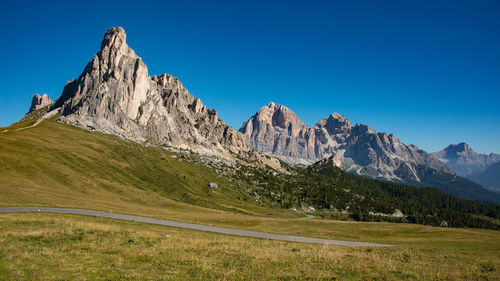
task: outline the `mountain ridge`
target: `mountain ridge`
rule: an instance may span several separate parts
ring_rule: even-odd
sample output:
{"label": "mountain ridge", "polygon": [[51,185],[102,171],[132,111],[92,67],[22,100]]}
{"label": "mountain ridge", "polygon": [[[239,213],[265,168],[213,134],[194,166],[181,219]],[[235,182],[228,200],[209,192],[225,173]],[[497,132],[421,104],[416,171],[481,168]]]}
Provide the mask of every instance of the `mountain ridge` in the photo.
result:
{"label": "mountain ridge", "polygon": [[486,170],[491,165],[500,161],[500,154],[491,153],[489,154],[482,154],[476,153],[466,142],[455,144],[451,144],[442,150],[437,152],[431,153],[431,155],[447,165],[450,169],[459,175],[465,177],[470,177],[476,174],[478,174]]}
{"label": "mountain ridge", "polygon": [[55,103],[52,109],[60,108],[61,117],[57,120],[87,129],[116,135],[139,142],[153,142],[164,145],[187,148],[235,160],[239,157],[256,160],[275,168],[281,167],[279,161],[259,156],[237,131],[218,118],[217,112],[204,106],[200,99],[193,97],[177,78],[168,74],[149,76],[147,67],[139,56],[128,46],[124,29],[120,27],[114,27],[106,31],[99,52],[91,59],[78,79],[70,81],[65,85],[62,95]]}
{"label": "mountain ridge", "polygon": [[[243,124],[239,131],[244,134],[250,144],[259,152],[276,156],[293,165],[298,163],[308,165],[326,158],[332,157],[333,162],[338,166],[349,171],[354,171],[359,174],[377,178],[394,179],[400,178],[396,172],[402,165],[407,165],[409,169],[413,170],[412,164],[424,164],[440,171],[449,172],[448,168],[422,150],[413,145],[404,145],[394,134],[378,133],[369,126],[361,124],[354,125],[344,116],[338,113],[333,113],[317,122],[313,127],[309,127],[292,111],[285,106],[272,102],[258,110],[259,111]],[[418,175],[414,174],[412,180],[418,180]],[[275,120],[282,120],[278,124]]]}
{"label": "mountain ridge", "polygon": [[[344,115],[334,113],[318,121],[313,127],[309,127],[292,111],[285,106],[272,102],[262,108],[237,131],[220,120],[216,111],[205,106],[200,99],[193,97],[177,78],[168,74],[149,76],[147,67],[139,56],[128,46],[124,29],[120,27],[106,30],[99,52],[93,56],[78,78],[67,83],[61,96],[51,107],[51,114],[57,110],[60,114],[57,121],[143,143],[190,149],[196,152],[238,161],[285,170],[288,166],[282,166],[278,159],[262,155],[258,152],[277,156],[286,161],[302,159],[304,166],[330,156],[333,163],[346,171],[364,176],[423,186],[429,183],[421,179],[432,177],[437,172],[449,173],[447,166],[413,145],[407,146],[392,134],[378,133],[369,126],[360,124],[352,125]],[[454,180],[447,177],[444,186]],[[484,200],[481,196],[473,200]]]}
{"label": "mountain ridge", "polygon": [[484,171],[471,175],[470,178],[471,179],[480,184],[481,184],[487,188],[498,193],[500,193],[500,162],[496,162],[496,163],[489,165]]}
{"label": "mountain ridge", "polygon": [[332,164],[348,172],[361,176],[421,187],[426,186],[434,186],[456,196],[473,200],[499,202],[500,198],[482,186],[470,180],[455,175],[446,165],[430,154],[414,145],[406,145],[394,135],[376,131],[368,125],[360,124],[353,125],[346,117],[338,113],[333,113],[317,122],[313,127],[308,127],[295,113],[285,106],[272,102],[257,111],[257,113],[248,119],[239,130],[247,139],[251,146],[262,153],[277,157],[291,165],[306,167],[312,164]]}

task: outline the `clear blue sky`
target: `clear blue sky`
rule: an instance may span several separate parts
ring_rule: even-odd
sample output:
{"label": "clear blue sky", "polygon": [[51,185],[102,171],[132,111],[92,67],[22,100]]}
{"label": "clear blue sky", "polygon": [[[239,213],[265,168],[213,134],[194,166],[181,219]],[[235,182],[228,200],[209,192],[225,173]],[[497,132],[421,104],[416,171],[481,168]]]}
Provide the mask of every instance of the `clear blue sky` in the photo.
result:
{"label": "clear blue sky", "polygon": [[2,58],[0,73],[0,126],[5,126],[18,120],[27,112],[33,93],[48,93],[53,100],[59,96],[66,81],[77,78],[93,55],[98,51],[104,32],[111,26],[123,26],[128,34],[128,43],[148,66],[150,75],[168,73],[177,76],[194,96],[199,96],[207,106],[217,109],[221,118],[236,129],[262,106],[272,101],[288,106],[309,126],[333,112],[344,114],[354,123],[368,124],[376,130],[394,134],[408,144],[414,144],[428,151],[440,150],[450,143],[467,142],[479,153],[500,152],[500,1],[437,1],[409,0],[387,1],[236,1],[121,1],[113,3],[106,1],[2,1],[0,5],[0,51]]}

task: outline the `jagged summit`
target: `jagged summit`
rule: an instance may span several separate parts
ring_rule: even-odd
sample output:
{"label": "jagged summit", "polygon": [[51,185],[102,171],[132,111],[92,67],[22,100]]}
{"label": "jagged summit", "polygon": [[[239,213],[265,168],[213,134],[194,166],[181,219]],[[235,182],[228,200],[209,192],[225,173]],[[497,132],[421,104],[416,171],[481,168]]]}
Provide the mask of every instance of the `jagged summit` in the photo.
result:
{"label": "jagged summit", "polygon": [[320,120],[314,127],[315,128],[320,129],[325,128],[330,135],[334,135],[340,133],[345,133],[351,130],[352,130],[353,126],[349,120],[343,115],[337,113],[333,113],[326,118]]}
{"label": "jagged summit", "polygon": [[28,114],[34,111],[49,105],[53,103],[49,96],[46,94],[41,95],[37,93],[33,96],[30,108],[28,112]]}
{"label": "jagged summit", "polygon": [[314,152],[309,150],[307,144],[302,140],[313,132],[308,128],[306,124],[302,122],[296,114],[285,106],[272,102],[265,106],[260,108],[256,114],[243,124],[239,131],[245,135],[250,143],[258,152],[269,153],[284,157],[295,157],[298,155],[302,158],[308,159]]}
{"label": "jagged summit", "polygon": [[[78,79],[68,82],[64,88],[63,93],[54,107],[60,107],[61,116],[58,120],[88,129],[117,135],[131,140],[153,142],[166,145],[183,147],[230,158],[234,156],[260,158],[247,143],[242,135],[219,119],[216,111],[205,107],[199,98],[194,98],[176,77],[166,74],[150,77],[146,66],[142,60],[127,44],[125,31],[120,27],[114,27],[105,32],[100,51],[91,59]],[[271,160],[270,165],[277,164],[278,160]]]}
{"label": "jagged summit", "polygon": [[449,156],[453,156],[454,157],[460,155],[458,154],[470,153],[474,153],[474,152],[470,146],[466,143],[464,142],[462,142],[458,144],[452,144],[446,147],[444,150]]}
{"label": "jagged summit", "polygon": [[122,45],[126,45],[126,36],[125,30],[121,27],[112,27],[105,32],[104,38],[101,44],[101,50],[106,49],[104,48],[109,47],[114,44]]}
{"label": "jagged summit", "polygon": [[262,108],[239,128],[249,142],[257,151],[278,157],[294,165],[307,165],[328,157],[338,166],[345,170],[368,176],[393,180],[419,182],[421,176],[417,170],[417,165],[424,165],[440,171],[450,172],[446,166],[415,146],[407,146],[392,134],[378,133],[372,128],[366,125],[358,124],[354,126],[345,116],[338,113],[333,113],[318,122],[311,128],[301,121],[298,116],[285,106],[272,102]]}

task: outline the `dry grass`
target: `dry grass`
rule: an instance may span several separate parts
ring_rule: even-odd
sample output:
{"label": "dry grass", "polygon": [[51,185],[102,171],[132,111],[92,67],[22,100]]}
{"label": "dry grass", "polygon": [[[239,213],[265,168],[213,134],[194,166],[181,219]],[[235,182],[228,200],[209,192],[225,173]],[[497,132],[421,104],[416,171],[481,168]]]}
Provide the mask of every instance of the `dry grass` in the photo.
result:
{"label": "dry grass", "polygon": [[[304,236],[394,244],[399,246],[391,248],[352,248],[303,244],[237,237],[142,224],[67,215],[39,214],[0,214],[0,280],[62,280],[73,279],[82,280],[163,279],[294,280],[298,279],[389,280],[497,280],[500,266],[500,232],[480,229],[455,229],[403,224],[346,222],[327,220],[297,220],[299,215],[288,211],[258,205],[237,199],[244,195],[230,187],[226,179],[218,177],[210,170],[173,159],[167,151],[152,147],[146,147],[114,137],[86,131],[49,121],[43,121],[39,126],[21,131],[10,131],[0,134],[0,206],[45,206],[93,209],[197,223]],[[218,193],[211,192],[206,185],[212,181],[218,182],[220,188]],[[28,126],[29,122],[15,126]]]}
{"label": "dry grass", "polygon": [[186,280],[394,280],[498,280],[499,257],[498,250],[481,251],[471,248],[437,249],[430,247],[359,248],[305,244],[238,237],[143,224],[69,215],[39,214],[0,214],[0,222],[0,280],[65,280],[69,279],[84,280],[156,280],[163,279]]}

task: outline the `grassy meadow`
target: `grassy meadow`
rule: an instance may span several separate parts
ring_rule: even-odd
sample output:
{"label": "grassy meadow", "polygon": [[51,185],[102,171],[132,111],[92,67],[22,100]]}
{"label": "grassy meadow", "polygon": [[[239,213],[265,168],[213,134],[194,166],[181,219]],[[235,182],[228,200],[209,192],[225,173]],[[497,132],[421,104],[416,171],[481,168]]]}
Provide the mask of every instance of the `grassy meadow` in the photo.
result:
{"label": "grassy meadow", "polygon": [[[434,232],[433,227],[424,227],[423,231],[429,238],[423,243],[405,234],[403,228],[396,236],[406,237],[405,245],[391,248],[359,248],[286,242],[239,237],[99,218],[69,215],[37,214],[0,214],[0,279],[7,280],[190,280],[498,280],[498,250],[499,240],[489,241],[488,233],[481,239],[476,238],[467,242],[462,238],[472,234],[466,230],[454,229],[453,234],[445,240],[428,233]],[[452,238],[462,236],[461,242]]]}
{"label": "grassy meadow", "polygon": [[[206,280],[337,280],[500,280],[500,232],[491,230],[444,228],[408,224],[374,223],[312,219],[300,220],[306,214],[275,208],[265,202],[260,202],[209,169],[181,161],[177,155],[162,148],[142,145],[112,136],[87,131],[45,119],[36,127],[18,131],[9,126],[6,132],[0,132],[0,207],[31,206],[64,207],[108,211],[188,222],[270,232],[323,238],[393,244],[390,248],[354,248],[326,245],[317,245],[247,238],[91,217],[54,214],[0,214],[0,280],[97,280],[191,279]],[[32,125],[35,121],[31,120],[14,125],[19,128]],[[216,182],[220,188],[213,190],[207,186],[211,182]]]}

